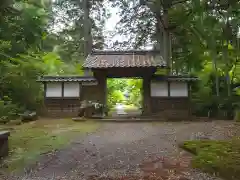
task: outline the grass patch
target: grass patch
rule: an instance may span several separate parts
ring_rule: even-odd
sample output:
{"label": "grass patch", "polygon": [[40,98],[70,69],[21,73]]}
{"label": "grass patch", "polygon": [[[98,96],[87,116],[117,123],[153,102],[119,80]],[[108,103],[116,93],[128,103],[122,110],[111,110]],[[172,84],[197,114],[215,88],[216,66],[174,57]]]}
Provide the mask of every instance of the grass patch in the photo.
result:
{"label": "grass patch", "polygon": [[63,120],[40,120],[33,122],[24,124],[17,126],[0,126],[0,129],[10,129],[11,132],[10,136],[9,141],[10,152],[8,157],[3,161],[3,165],[4,169],[11,171],[19,170],[25,166],[29,164],[34,163],[41,154],[56,150],[68,144],[74,138],[82,134],[96,130],[99,124],[95,122],[75,122],[69,119]]}
{"label": "grass patch", "polygon": [[182,148],[196,155],[193,160],[192,164],[194,168],[199,168],[207,172],[217,174],[224,178],[234,180],[239,180],[240,178],[240,139],[233,139],[235,140],[227,141],[214,141],[210,140],[200,141],[187,141],[180,145]]}

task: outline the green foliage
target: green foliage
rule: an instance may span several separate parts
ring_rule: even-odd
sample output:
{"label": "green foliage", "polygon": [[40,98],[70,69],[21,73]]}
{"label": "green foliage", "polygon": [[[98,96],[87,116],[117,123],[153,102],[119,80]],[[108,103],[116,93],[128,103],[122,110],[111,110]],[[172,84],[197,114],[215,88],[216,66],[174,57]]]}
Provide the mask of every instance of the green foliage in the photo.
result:
{"label": "green foliage", "polygon": [[[208,115],[208,112],[212,111],[215,117],[222,111],[218,112],[220,107],[227,107],[229,104],[231,108],[223,110],[232,115],[232,106],[237,98],[233,90],[235,84],[239,84],[240,80],[239,71],[239,44],[239,14],[240,2],[235,0],[233,1],[208,1],[192,0],[190,4],[189,1],[178,1],[174,0],[170,1],[164,0],[160,3],[157,1],[141,1],[127,0],[125,1],[114,1],[114,6],[120,9],[120,15],[121,19],[117,27],[119,33],[130,37],[127,42],[122,43],[122,47],[130,47],[141,48],[149,42],[153,43],[153,47],[160,48],[164,42],[161,36],[163,30],[162,26],[168,26],[167,30],[171,35],[171,55],[172,60],[171,67],[173,75],[192,74],[200,77],[200,81],[195,86],[192,90],[194,100],[193,104],[197,106],[195,113],[199,115]],[[164,23],[163,9],[167,9],[169,22]],[[163,74],[163,72],[156,71],[156,74]]]}
{"label": "green foliage", "polygon": [[[123,103],[123,101],[128,104],[132,104],[138,107],[141,107],[142,97],[141,93],[142,85],[142,80],[140,79],[108,79],[107,83],[108,93],[108,106],[112,107],[113,106],[117,103]],[[123,94],[127,92],[129,94],[129,98],[127,100],[126,98]]]}
{"label": "green foliage", "polygon": [[4,97],[1,101],[0,99],[0,123],[5,123],[9,122],[10,119],[14,119],[17,115],[17,114],[19,111],[20,110],[19,107],[11,102],[8,97]]}
{"label": "green foliage", "polygon": [[[29,109],[38,107],[38,103],[41,93],[41,86],[36,82],[36,78],[44,73],[41,59],[43,54],[40,50],[43,37],[47,23],[47,19],[48,9],[40,3],[36,4],[32,1],[10,1],[3,6],[2,5],[0,27],[1,25],[0,34],[0,90],[1,108],[0,118],[8,119],[13,118],[18,113],[26,108]],[[10,100],[7,100],[3,97],[9,97]]]}
{"label": "green foliage", "polygon": [[[73,31],[67,26],[61,29],[61,33],[55,33],[52,28],[59,23],[55,23],[55,18],[66,18],[63,16],[58,16],[61,10],[55,8],[55,4],[48,0],[40,1],[33,0],[29,1],[22,0],[14,1],[6,1],[6,3],[1,3],[0,8],[0,77],[0,100],[5,96],[10,97],[11,101],[7,107],[4,100],[4,108],[2,108],[2,113],[0,113],[0,117],[10,116],[11,113],[9,108],[9,114],[6,116],[6,109],[13,106],[19,111],[40,109],[43,103],[43,89],[41,83],[37,82],[36,81],[40,75],[56,75],[60,74],[77,75],[82,75],[83,73],[80,62],[79,61],[83,59],[83,33],[77,30],[84,27],[75,22],[75,30]],[[67,24],[71,24],[68,20]]]}
{"label": "green foliage", "polygon": [[[168,7],[169,21],[169,29],[172,41],[172,64],[172,74],[192,74],[199,76],[201,80],[192,89],[194,102],[197,106],[196,114],[205,115],[210,111],[217,115],[220,109],[232,114],[232,108],[239,98],[233,90],[240,81],[239,42],[239,11],[240,3],[236,1],[226,1],[226,4],[219,1],[209,2],[196,0],[190,1],[163,1],[163,3],[152,1],[119,0],[115,1],[110,0],[108,5],[113,5],[119,9],[121,19],[116,28],[119,34],[129,37],[128,42],[123,42],[119,48],[140,48],[151,42],[155,48],[162,43],[159,35],[163,32],[158,23],[162,22],[162,9]],[[10,96],[12,103],[24,109],[38,109],[42,104],[42,86],[35,81],[40,75],[47,74],[51,75],[66,74],[71,75],[76,74],[83,75],[81,65],[84,59],[85,51],[84,47],[87,39],[92,49],[102,49],[104,45],[104,24],[108,17],[108,13],[103,0],[88,1],[70,0],[60,0],[54,1],[46,0],[36,1],[15,0],[9,1],[4,0],[0,6],[0,98]],[[141,106],[141,83],[132,81],[122,82],[117,80],[108,84],[109,104],[113,104],[124,99],[120,92],[126,91],[130,92],[129,104]],[[91,25],[89,32],[85,31],[87,23]],[[155,74],[165,74],[164,70],[160,69]],[[82,6],[84,2],[88,2],[89,7]],[[118,41],[113,48],[118,48]],[[84,15],[89,11],[87,19]],[[89,19],[91,22],[83,20]]]}
{"label": "green foliage", "polygon": [[231,179],[236,180],[240,178],[240,165],[239,167],[240,159],[240,143],[239,139],[228,141],[194,141],[187,141],[180,145],[181,147],[190,152],[195,154],[196,156],[193,161],[193,166],[197,168],[201,168],[207,172],[214,173],[216,173],[223,177],[227,179]]}
{"label": "green foliage", "polygon": [[[206,61],[203,66],[202,72],[198,72],[198,76],[202,80],[196,84],[195,83],[192,87],[192,95],[193,101],[195,104],[195,113],[198,115],[205,116],[209,116],[217,118],[223,118],[232,119],[234,115],[234,111],[236,103],[240,101],[239,100],[240,96],[236,93],[235,92],[233,87],[232,89],[230,98],[227,93],[226,82],[225,83],[226,76],[224,71],[220,68],[219,68],[217,72],[214,71],[212,62]],[[218,83],[219,97],[216,93],[216,89],[215,78],[216,74],[218,77]],[[235,81],[233,75],[230,74],[230,78],[232,79],[232,83],[234,86]],[[226,118],[222,115],[219,114],[225,114]]]}
{"label": "green foliage", "polygon": [[135,105],[135,106],[140,108],[142,105],[142,79],[129,79],[127,83],[128,86],[127,87],[129,94],[130,92],[129,103],[131,105]]}
{"label": "green foliage", "polygon": [[114,90],[110,95],[109,93],[108,99],[108,103],[109,107],[111,107],[115,105],[116,103],[120,103],[123,102],[124,98],[125,100],[123,93],[122,92],[118,90]]}
{"label": "green foliage", "polygon": [[30,47],[34,49],[40,47],[42,42],[42,37],[45,31],[45,25],[47,25],[47,19],[48,9],[42,6],[41,4],[37,5],[28,1],[19,0],[21,1],[11,1],[7,3],[2,12],[0,17],[1,19],[0,40],[6,41],[11,44],[11,48],[6,49],[3,51],[4,55],[1,54],[0,58],[1,60],[18,55],[18,54],[25,53]]}
{"label": "green foliage", "polygon": [[[46,42],[44,44],[45,48],[49,46],[48,43],[52,44],[53,40],[56,42],[53,45],[54,49],[60,56],[63,61],[69,63],[75,62],[75,64],[81,62],[82,64],[84,57],[84,52],[85,40],[86,38],[84,32],[85,28],[87,28],[86,23],[84,19],[85,6],[84,5],[85,0],[57,0],[53,2],[53,12],[54,16],[50,27],[55,33],[48,37]],[[102,49],[104,44],[104,38],[103,29],[105,21],[107,18],[107,14],[102,0],[97,0],[93,1],[88,1],[90,17],[88,17],[91,22],[90,35],[91,47],[94,49]],[[57,28],[61,26],[63,28]]]}

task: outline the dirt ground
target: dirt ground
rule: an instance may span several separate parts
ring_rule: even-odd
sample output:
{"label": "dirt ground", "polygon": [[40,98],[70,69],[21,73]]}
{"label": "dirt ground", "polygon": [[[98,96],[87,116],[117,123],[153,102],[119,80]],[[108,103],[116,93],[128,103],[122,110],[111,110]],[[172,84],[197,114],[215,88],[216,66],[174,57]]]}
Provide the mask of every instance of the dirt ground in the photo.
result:
{"label": "dirt ground", "polygon": [[[42,155],[37,165],[32,166],[31,170],[16,175],[9,175],[7,179],[26,180],[67,180],[94,179],[95,176],[103,177],[103,179],[107,179],[107,177],[119,177],[125,175],[141,175],[144,171],[142,167],[145,162],[152,162],[157,159],[166,158],[170,159],[177,157],[182,154],[184,154],[177,146],[178,143],[189,139],[195,139],[200,134],[208,137],[212,139],[224,139],[232,136],[232,132],[233,122],[221,121],[216,121],[214,122],[193,122],[151,123],[104,123],[102,127],[96,132],[83,137],[81,136],[73,141],[71,145],[54,153]],[[192,169],[188,167],[184,172],[185,180],[197,180],[219,179]]]}

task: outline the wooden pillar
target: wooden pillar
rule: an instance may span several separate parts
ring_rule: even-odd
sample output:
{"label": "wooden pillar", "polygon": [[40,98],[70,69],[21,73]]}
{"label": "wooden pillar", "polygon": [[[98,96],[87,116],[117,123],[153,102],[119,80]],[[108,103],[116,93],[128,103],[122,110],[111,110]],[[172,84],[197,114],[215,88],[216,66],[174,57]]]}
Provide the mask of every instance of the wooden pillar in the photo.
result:
{"label": "wooden pillar", "polygon": [[44,105],[43,110],[42,110],[44,115],[48,115],[48,114],[47,99],[46,101],[47,97],[47,83],[45,82],[43,82],[44,88],[44,103],[43,101]]}
{"label": "wooden pillar", "polygon": [[143,80],[143,89],[142,87],[143,91],[142,93],[143,99],[143,110],[142,114],[145,115],[147,115],[151,113],[151,101],[150,86],[151,78],[149,77],[144,77]]}
{"label": "wooden pillar", "polygon": [[83,87],[81,83],[79,81],[79,99],[81,102],[82,96],[81,98],[82,94],[82,87]]}
{"label": "wooden pillar", "polygon": [[102,103],[103,105],[107,105],[107,78],[104,76],[102,79],[103,84],[102,82],[103,90],[102,94],[104,94],[102,96],[103,100],[102,98]]}
{"label": "wooden pillar", "polygon": [[99,103],[101,103],[105,105],[107,104],[107,88],[106,77],[102,75],[97,79],[98,81],[98,87],[96,87],[99,95],[97,96],[99,96],[98,101],[99,99]]}
{"label": "wooden pillar", "polygon": [[62,82],[61,85],[62,93],[61,97],[62,99],[60,101],[60,111],[63,112],[64,110],[64,103],[65,105],[64,100],[64,82]]}
{"label": "wooden pillar", "polygon": [[168,98],[170,98],[171,94],[170,95],[171,88],[170,83],[171,82],[167,81],[168,89]]}
{"label": "wooden pillar", "polygon": [[43,82],[44,88],[44,99],[46,99],[47,87],[47,83],[45,82]]}
{"label": "wooden pillar", "polygon": [[188,100],[188,111],[189,115],[188,113],[189,117],[192,113],[192,107],[191,94],[191,85],[188,81],[187,83],[188,91],[188,98],[187,96]]}

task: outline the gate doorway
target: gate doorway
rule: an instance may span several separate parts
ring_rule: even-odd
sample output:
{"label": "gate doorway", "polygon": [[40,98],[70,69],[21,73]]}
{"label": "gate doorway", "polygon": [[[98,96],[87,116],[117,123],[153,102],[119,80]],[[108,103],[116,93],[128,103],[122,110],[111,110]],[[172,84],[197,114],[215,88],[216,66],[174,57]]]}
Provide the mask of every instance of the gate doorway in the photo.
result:
{"label": "gate doorway", "polygon": [[106,95],[107,101],[107,105],[110,109],[109,116],[114,117],[133,117],[140,116],[142,113],[143,98],[142,93],[143,95],[142,87],[143,83],[143,79],[139,78],[107,78],[107,97]]}
{"label": "gate doorway", "polygon": [[151,102],[150,87],[151,79],[154,74],[158,68],[166,68],[166,64],[163,60],[158,51],[134,50],[128,51],[95,51],[90,54],[85,61],[83,65],[84,69],[89,69],[93,72],[93,76],[97,79],[98,84],[96,88],[96,93],[93,94],[98,94],[98,99],[101,104],[107,105],[108,94],[107,89],[107,80],[110,78],[137,78],[142,79],[142,101],[141,105],[142,114],[145,115],[151,114]]}
{"label": "gate doorway", "polygon": [[[144,116],[158,116],[165,119],[188,119],[191,114],[191,109],[192,105],[190,101],[191,94],[190,91],[190,82],[198,80],[198,77],[165,75],[157,75],[157,70],[168,68],[162,58],[157,51],[132,50],[130,51],[94,51],[88,56],[83,65],[84,69],[91,70],[93,74],[92,76],[68,76],[62,77],[58,76],[50,77],[43,77],[38,80],[44,83],[45,103],[47,111],[51,114],[65,114],[70,112],[73,115],[78,113],[76,108],[80,106],[80,102],[85,101],[96,102],[102,106],[101,113],[108,111],[109,113],[109,108],[107,107],[109,99],[109,79],[113,79],[117,78],[121,80],[126,78],[131,79],[136,78],[141,80],[141,86],[140,101],[134,101],[135,105],[139,105],[140,113]],[[130,92],[125,91],[123,86],[120,90],[124,97],[128,97]],[[122,102],[132,104],[123,99],[122,98]],[[129,88],[135,90],[140,88]],[[115,85],[112,87],[116,88]]]}

